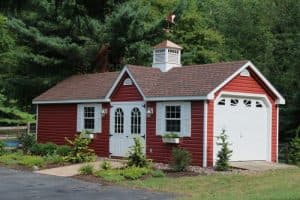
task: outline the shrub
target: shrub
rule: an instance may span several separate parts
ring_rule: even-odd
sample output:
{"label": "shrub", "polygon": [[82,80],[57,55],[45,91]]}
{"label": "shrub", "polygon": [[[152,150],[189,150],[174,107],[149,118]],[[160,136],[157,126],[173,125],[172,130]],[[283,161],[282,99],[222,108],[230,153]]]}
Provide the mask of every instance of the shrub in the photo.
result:
{"label": "shrub", "polygon": [[37,143],[33,145],[30,149],[31,154],[36,155],[45,156],[50,155],[54,155],[56,152],[57,148],[58,148],[56,144],[52,143],[47,143],[43,144],[41,143]]}
{"label": "shrub", "polygon": [[18,164],[28,167],[38,166],[39,167],[44,166],[45,162],[45,161],[42,157],[38,156],[34,156],[24,155],[20,160]]}
{"label": "shrub", "polygon": [[128,163],[126,164],[130,167],[132,166],[139,167],[147,167],[148,165],[148,163],[145,156],[143,152],[143,147],[141,142],[139,138],[135,137],[137,138],[134,138],[134,144],[131,148],[129,152]]}
{"label": "shrub", "polygon": [[0,140],[0,156],[4,154],[5,152],[5,146],[4,142]]}
{"label": "shrub", "polygon": [[191,156],[189,152],[188,151],[181,148],[173,148],[172,151],[172,156],[170,165],[174,171],[185,171],[189,165],[191,160]]}
{"label": "shrub", "polygon": [[300,137],[298,135],[290,142],[289,153],[289,163],[293,164],[298,165],[300,166]]}
{"label": "shrub", "polygon": [[61,146],[57,146],[56,154],[60,156],[66,156],[70,153],[71,149],[71,147],[67,145],[59,145]]}
{"label": "shrub", "polygon": [[221,171],[225,171],[229,170],[230,166],[229,165],[229,160],[231,156],[232,152],[229,148],[228,136],[226,134],[224,129],[221,134],[216,138],[220,141],[217,142],[217,145],[221,146],[221,148],[218,153],[217,157],[218,157],[216,164],[216,170]]}
{"label": "shrub", "polygon": [[88,164],[86,165],[82,165],[84,166],[80,167],[79,171],[81,175],[92,175],[94,173],[94,169],[93,165]]}
{"label": "shrub", "polygon": [[121,170],[117,169],[113,169],[109,170],[101,170],[94,173],[95,176],[97,177],[101,177],[103,180],[108,181],[117,182],[125,180],[124,176],[121,175]]}
{"label": "shrub", "polygon": [[108,170],[112,168],[111,163],[107,161],[103,161],[100,166],[102,168],[100,169],[107,170]]}
{"label": "shrub", "polygon": [[132,180],[135,180],[140,178],[144,175],[149,174],[151,170],[148,168],[133,167],[130,167],[126,168],[121,171],[121,175],[125,177],[124,178]]}
{"label": "shrub", "polygon": [[69,138],[65,138],[68,143],[70,144],[71,148],[71,150],[67,156],[65,157],[66,161],[72,162],[73,163],[77,163],[94,161],[96,157],[96,156],[93,150],[91,149],[89,149],[89,144],[91,143],[91,139],[87,138],[84,137],[85,133],[84,132],[79,135],[77,135],[73,141],[68,139]]}
{"label": "shrub", "polygon": [[47,163],[50,164],[60,164],[65,162],[64,157],[57,155],[53,154],[55,155],[49,155],[44,158]]}
{"label": "shrub", "polygon": [[153,170],[151,173],[152,176],[155,177],[165,177],[165,175],[163,171],[161,170]]}
{"label": "shrub", "polygon": [[30,150],[35,143],[36,145],[35,135],[28,133],[30,134],[26,133],[23,133],[25,134],[21,134],[18,139],[19,139],[19,140],[22,145],[22,149],[24,154],[26,154],[30,153]]}

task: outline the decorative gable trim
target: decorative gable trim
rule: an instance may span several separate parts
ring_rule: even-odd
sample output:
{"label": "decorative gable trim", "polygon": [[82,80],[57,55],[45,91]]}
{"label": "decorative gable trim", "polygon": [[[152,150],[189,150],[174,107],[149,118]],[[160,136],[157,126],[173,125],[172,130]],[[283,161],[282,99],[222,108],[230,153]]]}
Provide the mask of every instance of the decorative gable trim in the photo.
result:
{"label": "decorative gable trim", "polygon": [[274,87],[265,77],[254,65],[251,61],[249,61],[245,64],[238,70],[229,77],[222,83],[209,93],[207,96],[208,99],[214,99],[215,95],[216,92],[218,91],[233,79],[244,70],[248,67],[252,69],[256,74],[263,82],[275,95],[277,97],[276,104],[285,104],[285,100],[281,95]]}
{"label": "decorative gable trim", "polygon": [[139,86],[135,80],[133,76],[128,69],[128,68],[126,65],[121,72],[111,88],[108,92],[105,98],[106,99],[110,99],[111,97],[111,96],[117,87],[119,83],[122,79],[122,78],[125,74],[126,72],[136,87],[143,98],[143,99],[147,99],[146,98],[144,94]]}

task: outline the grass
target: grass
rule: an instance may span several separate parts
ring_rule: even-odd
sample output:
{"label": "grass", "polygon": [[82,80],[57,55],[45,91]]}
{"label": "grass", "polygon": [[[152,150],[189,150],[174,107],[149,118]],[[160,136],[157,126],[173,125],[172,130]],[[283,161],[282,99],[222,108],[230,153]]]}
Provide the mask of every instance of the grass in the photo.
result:
{"label": "grass", "polygon": [[246,200],[295,200],[300,199],[300,168],[296,169],[292,169],[278,170],[254,174],[242,174],[228,175],[217,174],[206,176],[185,177],[175,178],[168,177],[154,178],[148,178],[144,180],[124,181],[121,184],[142,188],[179,194],[179,199],[190,200],[208,199],[219,200],[237,200],[241,199]]}

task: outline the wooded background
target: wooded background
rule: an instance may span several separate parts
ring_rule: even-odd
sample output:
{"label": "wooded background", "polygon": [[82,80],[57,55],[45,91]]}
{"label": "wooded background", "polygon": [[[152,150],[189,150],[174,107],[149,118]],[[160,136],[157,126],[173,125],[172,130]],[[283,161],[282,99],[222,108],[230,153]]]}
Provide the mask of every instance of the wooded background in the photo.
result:
{"label": "wooded background", "polygon": [[[32,99],[52,86],[59,81],[73,74],[120,70],[126,63],[151,66],[152,56],[152,46],[165,39],[169,39],[183,46],[182,64],[208,63],[246,59],[251,60],[265,75],[286,98],[286,105],[281,107],[280,126],[280,137],[282,141],[286,141],[295,136],[300,130],[300,77],[299,54],[300,35],[299,31],[300,15],[300,0],[294,0],[191,0],[187,1],[171,0],[19,0],[0,0],[0,125],[14,125],[34,120],[34,107],[31,103]],[[165,20],[169,12],[176,15],[175,24],[169,23]]]}

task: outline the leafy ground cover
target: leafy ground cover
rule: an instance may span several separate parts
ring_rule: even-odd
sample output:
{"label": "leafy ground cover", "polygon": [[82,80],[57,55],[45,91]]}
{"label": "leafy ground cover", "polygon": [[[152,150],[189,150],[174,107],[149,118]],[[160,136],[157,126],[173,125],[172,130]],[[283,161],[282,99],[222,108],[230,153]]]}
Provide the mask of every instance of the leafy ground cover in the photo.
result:
{"label": "leafy ground cover", "polygon": [[221,200],[233,200],[237,199],[250,200],[264,200],[268,199],[277,200],[293,200],[300,199],[300,192],[299,188],[300,182],[300,168],[279,170],[266,172],[242,174],[226,174],[218,173],[213,175],[205,176],[201,175],[192,177],[180,177],[176,178],[167,176],[158,178],[151,177],[141,180],[122,181],[120,184],[127,186],[174,193],[178,194],[179,199],[190,200],[208,199]]}

